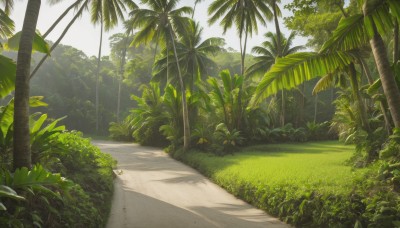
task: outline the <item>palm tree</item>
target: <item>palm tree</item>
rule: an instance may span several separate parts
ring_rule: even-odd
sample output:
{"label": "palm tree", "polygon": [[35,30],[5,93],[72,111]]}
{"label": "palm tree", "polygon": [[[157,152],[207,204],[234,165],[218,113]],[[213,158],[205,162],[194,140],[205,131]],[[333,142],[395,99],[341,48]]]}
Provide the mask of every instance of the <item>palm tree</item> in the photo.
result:
{"label": "palm tree", "polygon": [[96,120],[96,133],[99,129],[99,80],[101,65],[102,46],[103,38],[103,28],[107,31],[117,25],[119,18],[123,20],[124,16],[123,13],[127,11],[127,7],[132,10],[139,7],[131,0],[91,0],[91,20],[93,24],[100,23],[100,38],[98,56],[97,60],[96,77],[96,93],[95,98]]}
{"label": "palm tree", "polygon": [[[262,43],[262,46],[255,46],[251,51],[259,55],[255,57],[256,62],[251,66],[247,70],[247,75],[250,76],[265,74],[275,62],[278,58],[286,56],[295,53],[304,48],[304,46],[296,46],[292,47],[293,41],[295,37],[295,33],[293,31],[288,38],[285,38],[283,33],[279,36],[271,32],[267,32],[265,35],[266,41]],[[284,126],[285,124],[285,111],[286,107],[284,94],[282,89],[281,119],[281,125]]]}
{"label": "palm tree", "polygon": [[[51,53],[58,45],[64,37],[70,28],[81,15],[84,9],[86,9],[88,4],[90,0],[85,0],[84,1],[82,5],[80,7],[78,11],[64,29],[62,33],[59,37],[52,45],[50,49]],[[84,0],[80,0],[78,0],[70,6],[68,8],[57,20],[48,30],[43,36],[43,38],[49,34],[61,20],[68,12],[71,9],[77,6],[79,6],[79,4],[77,4]],[[36,66],[32,72],[31,71],[30,78],[34,76],[42,65],[50,55],[44,55],[41,60]]]}
{"label": "palm tree", "polygon": [[244,63],[247,46],[247,42],[248,36],[258,32],[258,22],[265,26],[267,21],[272,19],[273,15],[268,5],[269,1],[265,0],[216,0],[208,7],[208,13],[212,16],[208,19],[209,24],[213,24],[217,21],[222,17],[220,24],[223,28],[224,35],[228,29],[234,24],[238,32],[239,37],[240,41],[241,63],[241,74],[244,75],[245,71]]}
{"label": "palm tree", "polygon": [[[198,23],[191,20],[187,29],[187,33],[183,36],[181,38],[177,44],[177,52],[179,61],[185,75],[185,85],[187,85],[192,92],[195,84],[203,79],[207,76],[207,68],[216,64],[208,56],[208,55],[217,53],[224,44],[224,39],[215,37],[206,39],[202,42],[201,38],[203,30]],[[169,67],[167,64],[167,57],[165,57],[156,61],[155,68],[160,70],[153,76],[159,80],[164,75],[166,75],[166,70],[177,72],[176,67],[176,63],[169,63]]]}
{"label": "palm tree", "polygon": [[[271,7],[273,10],[274,19],[275,27],[276,31],[277,43],[281,43],[281,34],[280,27],[279,23],[278,16],[281,16],[281,13],[279,8],[278,3],[280,3],[280,0],[272,0],[271,3]],[[281,47],[278,47],[278,52],[280,52],[279,48]]]}
{"label": "palm tree", "polygon": [[118,84],[117,105],[117,122],[119,122],[120,112],[120,105],[121,97],[122,83],[124,76],[125,70],[126,56],[129,46],[130,35],[130,31],[125,32],[127,33],[121,34],[123,33],[113,35],[110,39],[110,44],[112,51],[113,54],[114,52],[114,58],[116,58],[118,63],[117,64],[119,67],[119,73],[118,71],[119,77]]}
{"label": "palm tree", "polygon": [[3,3],[4,7],[4,11],[2,11],[6,13],[5,14],[9,15],[14,5],[14,1],[12,0],[0,0],[0,3]]}
{"label": "palm tree", "polygon": [[14,106],[14,122],[13,145],[13,168],[15,169],[23,167],[31,168],[31,155],[29,121],[29,78],[31,59],[33,41],[34,37],[41,4],[41,0],[31,0],[28,1],[26,10],[18,52],[16,74]]}
{"label": "palm tree", "polygon": [[[393,29],[392,16],[400,20],[400,2],[395,0],[372,1],[363,0],[363,14],[357,14],[341,20],[331,39],[324,44],[319,55],[312,53],[307,53],[295,54],[290,57],[283,60],[278,60],[279,64],[273,67],[270,72],[265,75],[263,80],[260,84],[254,97],[253,102],[269,94],[272,94],[283,88],[292,88],[305,81],[317,76],[320,76],[335,72],[339,68],[343,69],[343,66],[347,66],[352,62],[357,61],[351,51],[365,46],[369,43],[372,49],[379,73],[385,95],[388,101],[389,108],[395,127],[400,127],[400,93],[395,81],[388,59],[385,46],[380,35]],[[314,67],[312,70],[308,67]]]}
{"label": "palm tree", "polygon": [[246,71],[246,75],[250,76],[261,75],[265,74],[275,62],[278,57],[283,57],[297,52],[300,50],[306,48],[303,46],[293,46],[293,41],[295,37],[295,33],[293,31],[288,38],[285,38],[284,34],[280,34],[281,42],[279,43],[277,34],[271,32],[267,32],[264,36],[266,40],[262,44],[261,46],[257,46],[253,47],[252,52],[258,55],[254,59],[255,63],[249,67]]}
{"label": "palm tree", "polygon": [[[228,29],[235,25],[239,36],[240,42],[241,64],[241,74],[245,75],[245,60],[248,36],[258,32],[258,22],[265,26],[267,21],[272,19],[273,15],[269,6],[269,0],[216,0],[208,7],[208,13],[212,16],[208,19],[209,24],[213,24],[222,17],[220,24],[223,28],[224,35]],[[239,88],[238,102],[239,102],[238,108],[242,109],[242,88]],[[238,119],[237,128],[240,128],[241,122],[240,114]],[[239,112],[243,113],[244,109]]]}
{"label": "palm tree", "polygon": [[193,19],[194,17],[195,11],[198,4],[204,1],[205,0],[195,0],[192,14],[191,18]]}
{"label": "palm tree", "polygon": [[178,77],[182,96],[183,116],[184,138],[184,150],[186,151],[190,145],[190,132],[188,108],[186,98],[186,91],[182,76],[175,43],[176,36],[183,34],[185,28],[187,28],[188,18],[182,16],[182,15],[191,13],[192,9],[189,7],[183,7],[176,9],[177,4],[180,0],[143,0],[143,3],[147,4],[150,9],[137,9],[132,11],[134,28],[139,26],[140,30],[136,35],[132,43],[138,45],[141,43],[146,43],[150,41],[154,41],[158,43],[161,41],[167,45],[171,42],[176,63],[178,72]]}
{"label": "palm tree", "polygon": [[[363,11],[364,18],[370,22],[370,26],[369,30],[372,30],[371,38],[370,43],[380,77],[382,83],[383,89],[387,99],[394,123],[395,127],[400,127],[400,92],[395,80],[395,77],[390,65],[385,45],[381,36],[381,31],[378,31],[377,24],[379,20],[373,13],[381,8],[387,8],[386,12],[389,12],[389,5],[384,4],[392,4],[392,10],[393,14],[397,11],[397,20],[400,19],[400,1],[392,1],[388,0],[383,3],[364,0]],[[393,8],[397,8],[395,12]],[[391,17],[389,13],[387,17]]]}

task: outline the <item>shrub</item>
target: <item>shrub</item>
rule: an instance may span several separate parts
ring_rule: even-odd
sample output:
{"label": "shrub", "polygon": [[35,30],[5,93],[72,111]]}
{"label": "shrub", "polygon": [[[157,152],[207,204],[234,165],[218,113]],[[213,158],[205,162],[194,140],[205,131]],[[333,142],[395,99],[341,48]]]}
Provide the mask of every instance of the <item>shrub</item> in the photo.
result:
{"label": "shrub", "polygon": [[129,118],[120,123],[114,122],[110,123],[109,133],[111,138],[118,141],[132,141],[133,139],[132,133],[133,134],[132,126],[130,126],[129,122],[130,122]]}
{"label": "shrub", "polygon": [[[89,139],[82,138],[82,134],[78,132],[69,132],[63,133],[54,138],[52,145],[52,154],[59,159],[59,163],[55,163],[49,168],[53,172],[59,172],[64,176],[78,184],[81,188],[76,188],[74,193],[76,197],[83,197],[81,198],[76,198],[75,204],[69,206],[69,211],[63,212],[76,217],[68,217],[71,222],[80,220],[81,219],[92,220],[91,227],[97,227],[104,226],[109,213],[111,200],[113,189],[113,168],[117,164],[110,155],[102,153],[99,149],[91,144]],[[80,210],[80,214],[75,212]]]}

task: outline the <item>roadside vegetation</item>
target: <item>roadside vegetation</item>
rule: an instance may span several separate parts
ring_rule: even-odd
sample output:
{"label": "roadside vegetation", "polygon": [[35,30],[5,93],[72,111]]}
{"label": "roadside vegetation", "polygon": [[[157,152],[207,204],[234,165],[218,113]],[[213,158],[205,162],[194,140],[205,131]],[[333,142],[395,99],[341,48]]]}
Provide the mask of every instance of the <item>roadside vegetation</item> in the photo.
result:
{"label": "roadside vegetation", "polygon": [[[393,221],[397,221],[399,215],[396,208],[399,202],[395,193],[385,192],[376,194],[372,192],[387,190],[376,182],[373,177],[378,171],[377,165],[361,169],[354,168],[348,163],[354,150],[354,146],[345,146],[341,143],[328,141],[297,144],[280,144],[260,145],[247,147],[230,156],[218,156],[208,153],[194,151],[184,154],[180,159],[201,172],[236,196],[268,212],[273,215],[278,216],[284,221],[302,227],[316,226],[321,227],[330,226],[338,226],[349,227],[355,225],[369,224],[374,226],[391,227]],[[377,200],[383,201],[378,205],[374,205]],[[379,209],[380,210],[371,214],[372,210]]]}

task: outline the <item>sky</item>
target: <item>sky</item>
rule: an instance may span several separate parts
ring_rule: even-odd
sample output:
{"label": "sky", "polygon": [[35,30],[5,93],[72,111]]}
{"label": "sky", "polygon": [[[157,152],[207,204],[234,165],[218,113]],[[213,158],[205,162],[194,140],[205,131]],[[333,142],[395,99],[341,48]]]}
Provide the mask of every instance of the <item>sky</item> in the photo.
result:
{"label": "sky", "polygon": [[[91,24],[89,13],[86,11],[82,17],[78,19],[68,32],[61,42],[63,44],[72,46],[83,51],[87,56],[97,55],[99,47],[100,31],[100,26]],[[203,34],[203,39],[211,37],[223,37],[226,42],[226,48],[230,47],[239,51],[239,39],[234,28],[228,30],[226,34],[222,35],[223,31],[218,22],[210,26],[207,22],[208,18],[207,9],[212,0],[205,0],[197,6],[194,18],[204,27]],[[44,0],[42,3],[38,21],[37,29],[43,34],[69,5],[73,1],[69,0],[62,1],[55,5],[50,5]],[[15,1],[15,5],[11,17],[14,21],[16,26],[16,32],[21,30],[23,22],[27,1]],[[260,25],[258,35],[253,35],[248,42],[249,52],[253,46],[260,45],[264,40],[263,35],[268,31],[275,32],[275,27],[272,21],[266,28]],[[105,33],[102,47],[103,51],[103,55],[109,55],[110,51],[108,38],[115,33],[125,32],[121,23],[118,26]],[[70,13],[46,39],[53,41],[57,39],[70,20],[74,16]],[[282,0],[280,7],[284,18],[292,14],[282,7],[291,0]],[[302,37],[297,37],[294,42],[294,45],[306,45],[306,39]],[[193,6],[194,0],[181,0],[179,6]],[[280,18],[281,31],[289,35],[289,31],[284,27],[283,18]],[[137,0],[134,2],[140,2]]]}

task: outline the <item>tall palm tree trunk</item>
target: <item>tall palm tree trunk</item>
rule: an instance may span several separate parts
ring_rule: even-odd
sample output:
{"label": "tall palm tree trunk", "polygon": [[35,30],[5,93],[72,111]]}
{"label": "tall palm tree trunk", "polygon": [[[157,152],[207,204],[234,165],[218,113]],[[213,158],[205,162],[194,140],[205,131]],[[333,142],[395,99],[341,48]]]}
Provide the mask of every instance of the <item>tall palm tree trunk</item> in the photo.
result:
{"label": "tall palm tree trunk", "polygon": [[350,81],[352,89],[353,95],[356,100],[359,113],[360,113],[361,125],[365,131],[370,132],[370,128],[368,120],[367,115],[366,109],[362,100],[361,93],[360,94],[359,84],[357,79],[357,75],[354,63],[351,63],[349,67],[350,73]]}
{"label": "tall palm tree trunk", "polygon": [[77,0],[67,8],[57,19],[43,35],[43,38],[46,38],[54,29],[64,17],[68,14],[70,10],[77,6],[82,0]]}
{"label": "tall palm tree trunk", "polygon": [[281,106],[281,127],[284,127],[285,126],[285,122],[286,108],[286,100],[285,91],[286,90],[282,89],[281,94],[282,98],[281,103],[282,108]]}
{"label": "tall palm tree trunk", "polygon": [[[400,93],[396,83],[394,74],[391,69],[385,45],[380,34],[377,31],[376,25],[373,22],[372,25],[374,31],[374,35],[370,42],[371,47],[377,67],[381,79],[383,90],[388,102],[389,108],[395,127],[400,127]],[[364,15],[366,11],[364,8]]]}
{"label": "tall palm tree trunk", "polygon": [[[380,100],[378,101],[380,106],[381,112],[383,114],[385,125],[386,130],[390,136],[391,132],[392,134],[392,125],[389,117],[385,107],[384,101]],[[371,85],[375,82],[374,81],[372,77],[370,69],[368,65],[361,56],[360,58],[360,62],[366,76],[370,85]]]}
{"label": "tall palm tree trunk", "polygon": [[277,12],[277,5],[276,0],[274,0],[273,3],[273,8],[274,20],[276,32],[277,38],[277,47],[278,57],[281,57],[282,52],[281,51],[281,33],[279,23]]}
{"label": "tall palm tree trunk", "polygon": [[95,92],[95,102],[96,128],[96,133],[98,133],[99,127],[99,81],[101,65],[102,44],[103,36],[103,18],[101,18],[100,27],[100,39],[98,57],[97,61],[96,78],[96,82],[95,87],[96,85]]}
{"label": "tall palm tree trunk", "polygon": [[15,169],[23,167],[31,168],[31,154],[30,141],[29,118],[29,81],[31,58],[33,41],[41,4],[41,0],[29,0],[27,6],[22,31],[19,47],[16,72],[14,117],[13,152],[13,168]]}
{"label": "tall palm tree trunk", "polygon": [[121,58],[120,72],[120,76],[118,85],[117,104],[117,122],[121,121],[120,120],[120,110],[122,85],[122,81],[124,76],[125,68],[125,61],[126,57],[129,34],[128,32],[127,36],[124,41],[124,47],[123,52]]}
{"label": "tall palm tree trunk", "polygon": [[[86,6],[88,2],[88,0],[86,0],[86,1],[81,7],[77,13],[72,19],[66,27],[60,36],[56,41],[51,47],[50,49],[50,53],[55,49],[64,37],[70,28],[81,14],[83,10]],[[41,60],[36,66],[30,75],[30,79],[36,74],[39,69],[49,56],[50,55],[44,55]]]}
{"label": "tall palm tree trunk", "polygon": [[318,109],[318,105],[319,99],[318,94],[315,95],[314,106],[314,123],[318,122],[317,121]]}
{"label": "tall palm tree trunk", "polygon": [[[278,52],[277,58],[283,57],[282,56],[282,49],[281,45],[282,45],[281,39],[282,41],[278,17],[277,12],[277,4],[276,0],[274,0],[272,4],[273,10],[275,27],[276,31],[277,41],[277,54]],[[280,120],[281,118],[281,124],[282,128],[285,124],[286,110],[286,98],[284,90],[282,90],[281,115]]]}
{"label": "tall palm tree trunk", "polygon": [[397,19],[395,19],[394,31],[393,40],[393,62],[396,63],[399,59],[399,24]]}
{"label": "tall palm tree trunk", "polygon": [[[244,82],[239,86],[238,98],[237,117],[236,129],[241,129],[241,124],[243,113],[245,109],[246,108],[242,107],[243,86]],[[240,35],[240,39],[241,55],[241,74],[244,78],[245,72],[245,63],[246,51],[247,47],[248,33],[246,29],[245,31],[245,36],[243,44],[242,41],[242,35]]]}
{"label": "tall palm tree trunk", "polygon": [[190,147],[190,130],[189,115],[187,102],[186,95],[186,91],[181,72],[180,68],[179,59],[178,59],[174,36],[171,28],[169,28],[174,54],[178,70],[178,76],[181,89],[182,99],[183,115],[184,141],[184,145],[183,150],[186,152]]}

